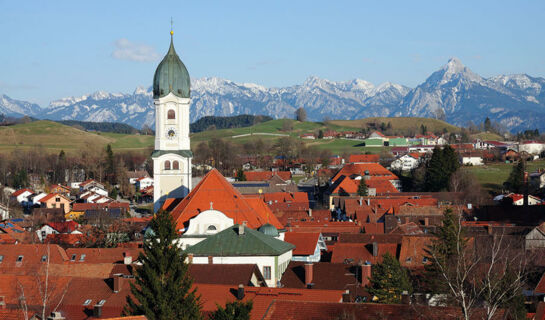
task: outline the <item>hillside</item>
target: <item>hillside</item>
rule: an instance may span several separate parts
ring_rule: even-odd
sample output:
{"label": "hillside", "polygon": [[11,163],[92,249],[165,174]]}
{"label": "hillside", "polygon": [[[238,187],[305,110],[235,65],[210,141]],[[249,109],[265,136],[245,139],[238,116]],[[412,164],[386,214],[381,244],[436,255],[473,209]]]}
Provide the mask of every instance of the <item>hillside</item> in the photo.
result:
{"label": "hillside", "polygon": [[429,132],[443,132],[444,129],[449,132],[459,132],[460,128],[450,124],[444,121],[430,118],[410,117],[372,117],[356,120],[332,120],[327,122],[334,125],[359,129],[365,128],[374,129],[379,129],[382,123],[386,125],[390,122],[393,131],[401,134],[408,135],[412,133],[419,133],[421,125],[425,125]]}
{"label": "hillside", "polygon": [[28,150],[33,148],[42,147],[49,152],[56,153],[63,150],[71,155],[85,149],[102,148],[108,144],[112,145],[114,151],[134,150],[141,151],[153,146],[154,136],[148,136],[93,132],[87,132],[73,127],[50,121],[44,120],[17,125],[0,127],[0,152],[12,152],[17,149],[22,150]]}

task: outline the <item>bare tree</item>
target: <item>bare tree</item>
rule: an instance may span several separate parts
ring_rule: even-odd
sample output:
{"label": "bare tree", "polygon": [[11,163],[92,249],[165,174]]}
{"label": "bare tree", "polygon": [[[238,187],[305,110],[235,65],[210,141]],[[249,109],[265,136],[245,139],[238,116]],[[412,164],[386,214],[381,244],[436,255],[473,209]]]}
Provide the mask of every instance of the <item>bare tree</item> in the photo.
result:
{"label": "bare tree", "polygon": [[[461,211],[457,216],[456,221],[449,233],[454,236],[451,243],[446,246],[436,242],[430,246],[428,252],[431,256],[432,262],[438,275],[446,287],[446,293],[450,298],[447,303],[459,306],[464,319],[470,320],[475,308],[483,306],[486,313],[486,319],[492,319],[497,313],[499,309],[508,305],[521,293],[524,282],[525,272],[525,263],[524,254],[517,250],[510,250],[509,246],[504,240],[503,234],[494,237],[487,247],[478,247],[475,238],[471,239],[465,237],[461,223],[462,217]],[[445,247],[450,247],[452,252],[446,255]]]}
{"label": "bare tree", "polygon": [[[50,245],[47,245],[45,263],[41,272],[37,272],[35,276],[35,284],[31,287],[37,288],[40,299],[39,311],[41,318],[39,319],[46,319],[46,314],[49,312],[55,312],[61,304],[68,290],[70,280],[65,284],[63,288],[58,287],[59,281],[50,282]],[[20,306],[25,320],[29,320],[29,308],[27,298],[26,298],[24,285],[18,280],[17,281],[18,289],[20,294],[19,297]]]}

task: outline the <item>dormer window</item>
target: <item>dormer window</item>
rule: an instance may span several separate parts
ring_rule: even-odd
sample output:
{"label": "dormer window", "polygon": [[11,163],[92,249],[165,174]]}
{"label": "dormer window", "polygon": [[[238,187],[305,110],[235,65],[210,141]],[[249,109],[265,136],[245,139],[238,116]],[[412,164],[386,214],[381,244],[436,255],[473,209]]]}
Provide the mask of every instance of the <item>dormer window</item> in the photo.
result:
{"label": "dormer window", "polygon": [[99,306],[103,306],[105,304],[106,300],[100,300],[97,305]]}
{"label": "dormer window", "polygon": [[78,261],[83,262],[86,256],[86,254],[81,254],[80,259],[80,260]]}
{"label": "dormer window", "polygon": [[23,260],[23,255],[19,255],[16,260],[16,262],[22,262]]}
{"label": "dormer window", "polygon": [[84,301],[83,306],[87,306],[91,304],[90,303],[93,301],[90,299],[88,299]]}
{"label": "dormer window", "polygon": [[2,263],[4,256],[2,255],[0,255],[0,263]]}
{"label": "dormer window", "polygon": [[172,120],[170,119],[174,119],[176,118],[175,115],[175,111],[171,109],[172,110],[168,110],[167,115],[167,119]]}
{"label": "dormer window", "polygon": [[41,262],[46,262],[47,260],[47,255],[43,255],[41,258]]}

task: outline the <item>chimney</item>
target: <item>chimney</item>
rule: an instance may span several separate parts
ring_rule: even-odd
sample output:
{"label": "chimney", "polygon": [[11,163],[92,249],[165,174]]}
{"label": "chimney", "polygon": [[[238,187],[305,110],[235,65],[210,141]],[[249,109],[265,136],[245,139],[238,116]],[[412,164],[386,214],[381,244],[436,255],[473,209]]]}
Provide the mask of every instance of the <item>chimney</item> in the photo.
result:
{"label": "chimney", "polygon": [[102,314],[102,306],[97,304],[98,305],[94,305],[93,312],[93,317],[98,318],[100,318]]}
{"label": "chimney", "polygon": [[121,290],[124,278],[121,276],[114,276],[113,279],[113,289],[114,293],[118,293]]}
{"label": "chimney", "polygon": [[245,229],[247,222],[245,221],[243,221],[242,225],[239,225],[238,230],[238,235],[244,235],[245,231]]}
{"label": "chimney", "polygon": [[528,206],[529,202],[528,196],[529,197],[528,179],[528,173],[526,170],[524,173],[524,191],[523,206]]}
{"label": "chimney", "polygon": [[349,290],[345,290],[345,291],[342,295],[342,301],[343,303],[347,303],[351,302],[350,299],[350,297]]}
{"label": "chimney", "polygon": [[371,278],[372,270],[371,264],[367,263],[365,263],[365,264],[361,266],[361,286],[363,287],[367,286],[370,282],[369,278]]}
{"label": "chimney", "polygon": [[312,218],[312,210],[310,207],[308,213],[310,218],[311,216]]}
{"label": "chimney", "polygon": [[238,300],[242,300],[244,298],[245,294],[244,286],[243,284],[239,284],[237,291],[237,295],[236,297]]}
{"label": "chimney", "polygon": [[359,201],[359,206],[362,206],[363,204],[363,198],[361,195]]}
{"label": "chimney", "polygon": [[429,226],[429,219],[430,218],[426,217],[424,219],[424,226]]}
{"label": "chimney", "polygon": [[378,244],[377,242],[373,242],[372,245],[372,251],[373,257],[377,257],[378,255]]}
{"label": "chimney", "polygon": [[410,297],[408,291],[403,291],[401,295],[401,304],[406,304],[406,305],[410,304]]}
{"label": "chimney", "polygon": [[493,230],[492,225],[488,224],[487,227],[488,235],[492,235],[493,234]]}
{"label": "chimney", "polygon": [[213,256],[208,256],[208,264],[213,264]]}
{"label": "chimney", "polygon": [[130,253],[128,252],[124,252],[124,263],[125,265],[129,265],[132,264],[132,257]]}
{"label": "chimney", "polygon": [[367,198],[367,205],[370,206],[370,198]]}
{"label": "chimney", "polygon": [[47,320],[62,320],[66,319],[62,316],[61,312],[57,312],[59,311],[56,312],[52,312],[48,318],[47,316]]}
{"label": "chimney", "polygon": [[313,282],[313,264],[311,263],[305,263],[304,267],[305,271],[305,283],[306,287],[310,289],[314,285]]}

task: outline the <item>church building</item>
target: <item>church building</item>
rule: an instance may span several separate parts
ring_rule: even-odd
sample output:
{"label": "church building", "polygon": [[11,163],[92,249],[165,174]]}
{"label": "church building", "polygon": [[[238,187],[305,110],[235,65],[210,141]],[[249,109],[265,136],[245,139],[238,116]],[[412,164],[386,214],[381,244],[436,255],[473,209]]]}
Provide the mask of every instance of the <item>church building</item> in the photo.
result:
{"label": "church building", "polygon": [[173,40],[173,33],[171,30],[171,40],[169,50],[156,69],[153,82],[153,96],[156,114],[155,123],[155,146],[152,154],[154,177],[154,211],[157,212],[167,198],[183,198],[189,193],[191,186],[191,167],[192,153],[190,149],[189,127],[190,121],[190,79],[188,71],[174,49]]}

